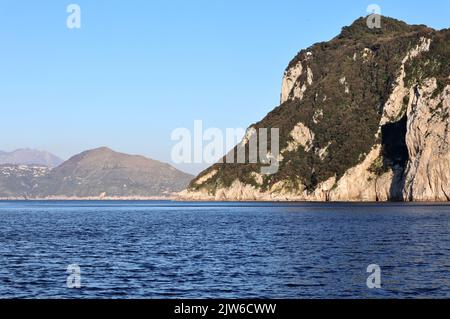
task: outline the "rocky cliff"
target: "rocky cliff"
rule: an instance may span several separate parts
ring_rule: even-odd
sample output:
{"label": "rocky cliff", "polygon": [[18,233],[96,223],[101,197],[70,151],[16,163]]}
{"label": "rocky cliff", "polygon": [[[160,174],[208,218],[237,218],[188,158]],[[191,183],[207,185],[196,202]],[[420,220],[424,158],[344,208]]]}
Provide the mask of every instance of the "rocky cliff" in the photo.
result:
{"label": "rocky cliff", "polygon": [[450,151],[449,147],[450,75],[450,29],[437,31],[422,25],[411,25],[383,16],[381,29],[368,29],[365,18],[360,18],[330,41],[316,44],[305,50],[300,51],[287,67],[282,81],[281,104],[260,121],[252,125],[250,129],[279,128],[280,136],[279,170],[271,175],[260,174],[264,162],[235,164],[219,162],[199,174],[179,196],[184,199],[203,200],[306,200],[329,201],[384,201],[393,200],[416,201],[448,201],[450,197]]}

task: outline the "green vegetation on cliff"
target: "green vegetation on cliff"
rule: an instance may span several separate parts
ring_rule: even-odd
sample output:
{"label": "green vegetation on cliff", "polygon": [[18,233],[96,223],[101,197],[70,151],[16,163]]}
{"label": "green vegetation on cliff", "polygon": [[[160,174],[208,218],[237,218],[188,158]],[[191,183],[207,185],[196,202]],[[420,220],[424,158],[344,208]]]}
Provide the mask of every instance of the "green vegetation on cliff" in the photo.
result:
{"label": "green vegetation on cliff", "polygon": [[[429,76],[437,77],[440,88],[449,81],[449,30],[435,31],[422,25],[410,25],[394,19],[383,17],[381,29],[368,29],[365,18],[358,19],[350,27],[344,27],[339,35],[330,41],[318,43],[305,50],[300,51],[289,64],[287,72],[301,63],[303,71],[309,69],[312,74],[312,83],[308,84],[301,99],[291,93],[288,100],[277,107],[258,123],[251,126],[255,128],[280,128],[280,150],[284,150],[292,139],[291,131],[300,121],[314,133],[313,148],[306,150],[302,147],[282,153],[283,158],[277,173],[263,178],[263,184],[259,186],[252,175],[253,171],[258,173],[261,164],[241,164],[217,163],[199,175],[203,176],[215,168],[218,172],[214,177],[199,185],[193,181],[190,185],[191,190],[203,188],[214,194],[216,189],[230,186],[234,180],[238,179],[243,182],[266,190],[279,181],[283,181],[295,188],[299,180],[311,192],[318,184],[334,176],[339,179],[350,168],[361,162],[376,143],[383,143],[383,151],[377,163],[373,164],[373,172],[379,175],[395,165],[402,165],[406,164],[403,126],[407,118],[399,119],[397,125],[381,130],[386,136],[377,137],[384,106],[390,95],[400,73],[402,62],[408,52],[419,44],[422,37],[432,39],[430,51],[418,57],[419,63],[415,59],[409,60],[405,67],[407,77],[405,82],[409,87]],[[299,87],[307,82],[307,72],[303,72],[295,82]],[[404,100],[403,110],[405,110],[409,100]]]}

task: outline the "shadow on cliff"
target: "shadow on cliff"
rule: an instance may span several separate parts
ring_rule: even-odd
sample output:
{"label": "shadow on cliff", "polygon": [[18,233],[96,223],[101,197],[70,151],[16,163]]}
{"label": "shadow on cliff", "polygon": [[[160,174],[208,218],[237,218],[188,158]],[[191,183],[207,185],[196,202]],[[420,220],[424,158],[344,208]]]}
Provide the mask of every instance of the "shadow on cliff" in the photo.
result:
{"label": "shadow on cliff", "polygon": [[382,134],[382,139],[384,167],[392,169],[394,175],[392,181],[390,188],[390,201],[403,201],[403,197],[402,194],[405,183],[405,176],[404,176],[409,157],[406,141],[407,121],[407,117],[405,114],[399,121],[382,126],[381,130]]}

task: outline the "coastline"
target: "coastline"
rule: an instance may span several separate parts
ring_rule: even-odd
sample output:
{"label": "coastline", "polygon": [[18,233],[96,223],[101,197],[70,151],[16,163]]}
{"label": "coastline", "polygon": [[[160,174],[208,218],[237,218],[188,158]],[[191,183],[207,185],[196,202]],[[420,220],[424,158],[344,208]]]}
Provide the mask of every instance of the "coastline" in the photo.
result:
{"label": "coastline", "polygon": [[174,197],[166,196],[133,196],[117,197],[101,196],[83,197],[61,196],[50,196],[48,197],[0,197],[0,201],[140,201],[163,200],[174,200]]}
{"label": "coastline", "polygon": [[287,204],[299,203],[304,204],[413,204],[436,205],[450,205],[450,201],[380,201],[358,200],[340,200],[334,201],[312,200],[288,199],[272,199],[268,200],[260,199],[256,199],[252,200],[248,199],[223,199],[219,200],[211,199],[192,199],[182,198],[179,196],[145,196],[107,197],[109,196],[101,197],[97,196],[89,197],[50,196],[52,197],[29,198],[23,197],[0,197],[0,201],[27,201],[31,202],[42,201],[118,201],[167,201],[195,203],[244,203],[249,204],[253,203],[280,204],[286,203]]}

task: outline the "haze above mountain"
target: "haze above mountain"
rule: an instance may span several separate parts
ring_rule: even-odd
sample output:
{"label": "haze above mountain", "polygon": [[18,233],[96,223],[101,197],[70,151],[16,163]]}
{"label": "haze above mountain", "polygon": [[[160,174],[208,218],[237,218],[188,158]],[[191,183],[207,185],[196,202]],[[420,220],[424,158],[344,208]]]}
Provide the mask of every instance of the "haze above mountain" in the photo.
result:
{"label": "haze above mountain", "polygon": [[55,155],[45,151],[36,150],[27,148],[21,148],[23,149],[18,149],[11,152],[0,151],[0,164],[19,164],[30,165],[34,164],[39,165],[43,165],[49,167],[55,167],[61,164],[63,160]]}

